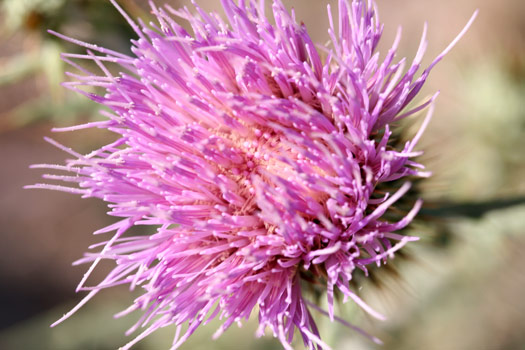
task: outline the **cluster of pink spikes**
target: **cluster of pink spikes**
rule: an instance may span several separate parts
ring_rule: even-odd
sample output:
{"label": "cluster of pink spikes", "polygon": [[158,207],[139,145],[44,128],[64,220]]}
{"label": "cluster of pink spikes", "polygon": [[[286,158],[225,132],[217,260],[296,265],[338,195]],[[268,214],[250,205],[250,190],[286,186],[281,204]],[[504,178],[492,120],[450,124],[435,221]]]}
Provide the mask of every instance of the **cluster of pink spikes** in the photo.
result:
{"label": "cluster of pink spikes", "polygon": [[[171,324],[177,328],[172,350],[184,342],[199,326],[218,316],[223,322],[217,336],[234,323],[249,318],[255,309],[258,314],[261,336],[268,327],[288,350],[297,329],[308,349],[330,347],[322,341],[309,309],[321,310],[307,299],[300,287],[301,272],[308,272],[326,286],[329,318],[346,323],[334,315],[334,290],[339,290],[345,300],[351,299],[376,318],[384,318],[361,300],[349,286],[355,268],[367,271],[367,265],[384,263],[407,242],[418,239],[398,232],[410,223],[422,204],[418,200],[402,220],[390,223],[382,217],[410,188],[408,181],[392,193],[376,194],[377,185],[411,176],[428,176],[414,160],[416,144],[430,117],[429,112],[420,131],[400,149],[392,149],[390,125],[431,105],[435,95],[416,107],[407,110],[431,70],[464,33],[472,21],[442,54],[418,75],[426,43],[424,34],[413,62],[394,59],[401,31],[382,61],[376,50],[382,31],[373,2],[340,0],[337,24],[329,11],[331,43],[327,47],[313,44],[304,25],[300,25],[279,0],[272,1],[273,24],[265,15],[265,2],[221,0],[228,22],[194,5],[194,10],[151,7],[158,24],[136,24],[112,1],[137,33],[130,56],[52,33],[88,49],[86,55],[64,54],[63,58],[79,71],[66,86],[109,108],[107,120],[60,130],[64,131],[92,127],[107,129],[119,135],[118,140],[84,156],[49,140],[75,157],[64,166],[35,165],[72,173],[45,177],[78,184],[74,188],[40,183],[31,187],[61,190],[107,201],[112,215],[122,220],[95,233],[115,232],[98,253],[89,253],[77,263],[93,263],[77,289],[89,291],[88,297],[56,323],[66,319],[102,289],[123,284],[142,288],[143,293],[124,314],[141,309],[144,315],[130,333],[143,326],[145,330],[122,349],[127,349],[153,331]],[[95,287],[84,286],[88,277],[102,258],[115,261],[115,268]],[[134,225],[151,225],[150,235],[130,236],[125,232]],[[75,62],[84,58],[95,63],[102,74],[93,73]],[[185,19],[193,29],[190,33],[173,18]],[[112,74],[107,64],[118,64],[122,73]],[[104,96],[92,92],[104,88]]]}

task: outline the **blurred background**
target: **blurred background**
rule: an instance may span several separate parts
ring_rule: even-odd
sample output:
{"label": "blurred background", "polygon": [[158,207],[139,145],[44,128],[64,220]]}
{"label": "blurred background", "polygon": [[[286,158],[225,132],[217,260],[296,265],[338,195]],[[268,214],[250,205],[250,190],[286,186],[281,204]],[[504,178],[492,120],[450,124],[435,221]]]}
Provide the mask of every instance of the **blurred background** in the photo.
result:
{"label": "blurred background", "polygon": [[[323,315],[315,315],[325,340],[336,349],[481,349],[525,349],[525,109],[525,2],[521,0],[443,0],[395,1],[377,0],[380,16],[386,26],[380,51],[383,55],[391,43],[398,25],[403,25],[404,34],[399,55],[412,58],[417,48],[424,22],[429,23],[427,65],[455,37],[476,9],[480,10],[478,19],[453,51],[434,70],[421,97],[441,89],[434,117],[421,145],[426,152],[422,160],[436,175],[422,186],[427,206],[421,217],[425,221],[412,229],[424,239],[410,246],[410,260],[395,265],[399,275],[388,274],[373,283],[364,283],[361,291],[365,300],[388,316],[387,322],[372,321],[353,305],[344,305],[338,313],[382,339],[386,345],[379,347],[342,326],[332,325]],[[65,323],[53,329],[48,326],[82,298],[73,291],[87,268],[69,266],[91,245],[99,240],[90,233],[113,222],[105,215],[106,207],[99,201],[51,191],[21,190],[24,185],[40,182],[41,171],[27,169],[34,163],[61,163],[68,156],[43,141],[43,136],[50,136],[82,153],[107,142],[112,136],[99,130],[51,135],[50,129],[99,119],[98,106],[84,98],[67,91],[59,85],[68,69],[59,59],[60,52],[83,52],[80,48],[49,35],[45,30],[52,29],[73,37],[127,53],[134,34],[107,0],[1,0],[0,5],[0,267],[0,350],[53,349],[115,349],[132,339],[122,334],[135,320],[133,316],[114,321],[112,315],[128,306],[134,298],[125,287],[104,291]],[[253,321],[240,329],[234,326],[217,341],[210,340],[218,324],[213,323],[198,331],[181,349],[281,349],[271,337],[255,339]],[[285,4],[296,9],[297,17],[305,22],[316,42],[327,41],[326,3],[330,3],[335,12],[337,1],[289,0]],[[135,349],[167,349],[174,329],[168,327],[138,344]],[[133,17],[150,18],[147,1],[120,1],[122,5]],[[218,0],[198,0],[205,9],[220,11]],[[189,1],[167,0],[174,7],[186,5]],[[103,267],[93,281],[104,275]],[[409,130],[417,118],[406,124]]]}

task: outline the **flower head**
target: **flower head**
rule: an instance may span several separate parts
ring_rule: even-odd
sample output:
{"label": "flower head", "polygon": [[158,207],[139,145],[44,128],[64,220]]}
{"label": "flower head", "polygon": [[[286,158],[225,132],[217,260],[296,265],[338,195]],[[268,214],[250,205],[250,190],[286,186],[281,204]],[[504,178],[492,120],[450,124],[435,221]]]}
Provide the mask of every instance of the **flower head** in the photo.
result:
{"label": "flower head", "polygon": [[[177,348],[202,324],[218,316],[225,320],[217,335],[257,310],[261,336],[268,327],[288,350],[297,328],[308,349],[324,346],[309,310],[318,307],[306,300],[300,280],[312,281],[326,288],[329,317],[334,318],[334,292],[338,291],[377,318],[384,318],[361,300],[349,286],[355,269],[367,270],[367,265],[385,263],[398,249],[416,238],[398,232],[409,224],[422,204],[418,199],[411,210],[397,221],[385,220],[385,213],[410,189],[409,181],[390,192],[378,193],[378,185],[412,176],[427,176],[421,165],[410,159],[419,154],[414,149],[431,113],[416,136],[398,149],[391,146],[391,124],[413,114],[432,103],[435,96],[407,111],[431,70],[451,46],[416,77],[427,42],[423,36],[419,50],[405,72],[406,60],[393,61],[400,34],[382,62],[375,51],[382,33],[372,2],[339,0],[338,29],[329,9],[331,45],[324,47],[313,44],[304,25],[297,24],[294,13],[288,12],[279,0],[272,1],[274,25],[265,17],[264,2],[221,0],[228,21],[195,6],[196,16],[187,9],[151,8],[159,24],[149,26],[128,19],[139,37],[132,44],[133,57],[64,37],[89,49],[86,55],[64,54],[64,59],[80,70],[66,86],[109,108],[107,120],[65,129],[72,130],[87,127],[105,128],[119,134],[118,140],[84,156],[55,143],[77,158],[55,169],[73,172],[76,176],[53,176],[57,179],[79,184],[72,188],[50,185],[34,185],[100,198],[109,203],[110,214],[123,219],[95,233],[115,232],[98,253],[90,253],[78,262],[93,263],[77,290],[89,290],[88,296],[62,319],[67,318],[100,290],[122,284],[143,288],[143,293],[124,314],[141,308],[145,314],[137,324],[149,327],[124,349],[161,327],[172,324],[178,328],[173,347]],[[115,267],[100,284],[90,288],[83,285],[101,258],[115,261]],[[134,225],[151,225],[150,235],[126,236],[126,231]],[[100,69],[100,76],[77,65],[72,59],[93,60]],[[84,91],[80,86],[105,88],[104,96]],[[120,65],[122,72],[116,77],[105,67],[109,63]],[[188,20],[193,32],[188,32],[174,18]],[[184,324],[189,325],[184,335],[179,334]]]}

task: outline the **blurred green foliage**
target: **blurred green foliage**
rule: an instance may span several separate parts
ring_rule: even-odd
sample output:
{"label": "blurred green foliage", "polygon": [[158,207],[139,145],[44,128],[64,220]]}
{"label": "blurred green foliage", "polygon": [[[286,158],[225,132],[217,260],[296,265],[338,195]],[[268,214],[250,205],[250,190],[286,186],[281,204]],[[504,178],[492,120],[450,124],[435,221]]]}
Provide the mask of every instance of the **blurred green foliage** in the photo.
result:
{"label": "blurred green foliage", "polygon": [[[60,84],[65,78],[66,65],[60,58],[61,52],[80,52],[85,51],[80,47],[55,37],[46,31],[50,29],[81,40],[103,46],[111,47],[122,52],[130,53],[130,39],[135,37],[134,33],[122,16],[105,0],[4,0],[0,5],[0,15],[4,20],[0,25],[0,39],[7,43],[14,42],[14,46],[22,46],[17,53],[3,58],[0,62],[0,88],[17,88],[18,84],[28,80],[44,83],[46,88],[40,88],[37,94],[27,97],[23,104],[9,111],[7,129],[22,127],[33,122],[52,119],[56,125],[73,124],[80,118],[87,119],[97,119],[98,107],[82,96],[67,92]],[[133,1],[126,1],[124,7],[134,16],[148,17]],[[82,62],[88,67],[93,64],[89,62]]]}
{"label": "blurred green foliage", "polygon": [[48,18],[55,18],[54,14],[62,8],[66,2],[65,0],[3,0],[1,7],[1,11],[3,12],[5,20],[4,25],[6,29],[12,32],[25,29],[28,26],[32,27],[36,24],[35,21],[38,17],[44,16]]}

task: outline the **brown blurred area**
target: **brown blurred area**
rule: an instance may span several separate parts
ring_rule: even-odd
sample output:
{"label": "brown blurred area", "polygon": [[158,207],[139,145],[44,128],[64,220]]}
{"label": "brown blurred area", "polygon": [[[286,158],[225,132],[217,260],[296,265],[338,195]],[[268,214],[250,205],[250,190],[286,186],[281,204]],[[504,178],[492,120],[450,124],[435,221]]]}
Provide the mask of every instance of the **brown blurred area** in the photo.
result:
{"label": "brown blurred area", "polygon": [[[112,138],[99,130],[60,134],[50,133],[51,127],[70,125],[97,119],[98,107],[58,86],[68,68],[59,61],[59,52],[80,50],[45,33],[48,28],[120,51],[129,50],[129,39],[135,37],[116,10],[106,0],[3,0],[0,4],[0,232],[0,349],[114,349],[130,340],[122,334],[134,319],[113,320],[112,315],[133,301],[126,288],[102,293],[63,325],[53,329],[47,327],[82,298],[73,292],[87,267],[71,267],[71,263],[82,256],[88,246],[103,239],[90,233],[113,222],[102,202],[59,192],[21,189],[26,185],[41,182],[42,171],[28,169],[35,163],[62,164],[67,155],[45,142],[42,137],[49,136],[83,153]],[[422,161],[436,174],[426,183],[424,195],[428,201],[451,201],[457,203],[479,203],[525,197],[525,0],[397,1],[377,0],[380,17],[386,26],[381,46],[382,58],[392,41],[398,25],[402,25],[404,34],[398,57],[412,58],[418,47],[424,21],[428,22],[428,49],[424,63],[428,64],[459,32],[475,10],[479,9],[478,19],[455,48],[432,72],[421,98],[441,89],[434,117],[421,145],[426,152]],[[385,341],[385,347],[377,347],[355,333],[329,323],[323,316],[318,316],[322,335],[336,349],[481,349],[525,349],[525,205],[489,211],[476,218],[445,218],[440,226],[422,228],[423,233],[446,229],[453,238],[440,247],[422,244],[412,248],[416,260],[401,265],[401,280],[386,280],[381,290],[367,285],[365,299],[389,317],[386,323],[372,321],[350,305],[341,309],[341,315],[355,315],[355,322]],[[254,340],[253,323],[240,330],[234,327],[215,343],[210,339],[215,323],[195,335],[182,349],[280,349],[272,339]],[[330,4],[335,15],[338,1],[288,0],[284,4],[294,8],[316,42],[324,42],[328,39],[326,5]],[[171,328],[140,343],[135,349],[166,349],[170,343]],[[148,17],[147,1],[119,1],[132,16]],[[215,0],[197,0],[205,9],[220,11],[220,2]],[[189,1],[170,1],[173,7],[188,5]],[[103,275],[103,271],[93,277],[95,281]]]}

